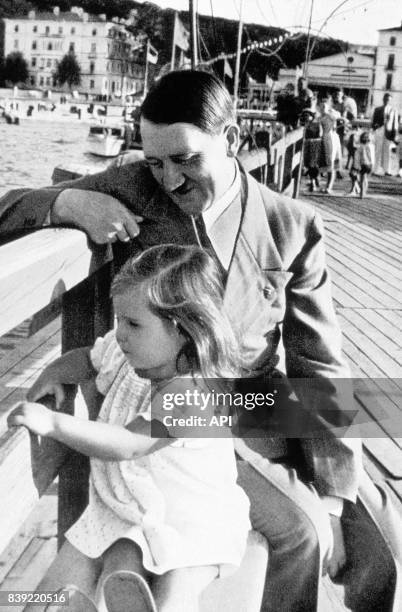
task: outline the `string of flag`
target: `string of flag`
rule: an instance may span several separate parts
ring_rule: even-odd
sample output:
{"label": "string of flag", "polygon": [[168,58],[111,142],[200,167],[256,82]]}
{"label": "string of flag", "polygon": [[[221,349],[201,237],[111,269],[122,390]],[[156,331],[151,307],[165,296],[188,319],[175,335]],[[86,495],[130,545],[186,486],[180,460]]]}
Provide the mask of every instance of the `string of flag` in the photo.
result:
{"label": "string of flag", "polygon": [[[242,54],[255,50],[262,49],[284,42],[285,38],[289,38],[289,35],[280,35],[280,36],[260,42],[255,41],[242,48],[240,52]],[[204,65],[210,65],[218,61],[232,59],[236,57],[236,52],[232,53],[222,53],[217,56],[208,60],[203,60],[202,63]]]}

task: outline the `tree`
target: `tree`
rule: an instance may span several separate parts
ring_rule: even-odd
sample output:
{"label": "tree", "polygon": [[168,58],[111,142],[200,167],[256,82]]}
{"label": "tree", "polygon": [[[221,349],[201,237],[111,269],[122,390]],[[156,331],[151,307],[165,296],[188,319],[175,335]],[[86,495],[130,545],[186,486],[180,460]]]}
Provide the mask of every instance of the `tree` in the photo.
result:
{"label": "tree", "polygon": [[13,52],[6,56],[2,72],[2,80],[10,82],[14,85],[18,83],[24,83],[28,80],[29,74],[28,69],[28,65],[21,52]]}
{"label": "tree", "polygon": [[81,81],[81,68],[78,62],[74,53],[70,52],[64,56],[58,64],[57,69],[55,73],[55,78],[57,82],[61,85],[67,83],[70,89],[75,85],[76,86],[80,85]]}

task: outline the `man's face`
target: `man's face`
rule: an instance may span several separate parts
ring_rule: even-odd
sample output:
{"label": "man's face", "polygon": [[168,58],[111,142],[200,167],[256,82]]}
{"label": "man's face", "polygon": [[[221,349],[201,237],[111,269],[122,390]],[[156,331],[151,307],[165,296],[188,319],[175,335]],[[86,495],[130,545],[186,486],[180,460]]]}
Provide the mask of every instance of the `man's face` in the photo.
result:
{"label": "man's face", "polygon": [[385,95],[383,99],[384,105],[384,106],[388,106],[386,105],[391,104],[392,96],[388,95]]}
{"label": "man's face", "polygon": [[[155,179],[179,208],[189,215],[197,215],[208,208],[227,191],[233,181],[235,172],[234,154],[237,150],[237,132],[235,127],[227,128],[217,135],[211,135],[188,123],[156,124],[141,118],[141,133],[145,158]],[[227,155],[230,149],[231,155]]]}

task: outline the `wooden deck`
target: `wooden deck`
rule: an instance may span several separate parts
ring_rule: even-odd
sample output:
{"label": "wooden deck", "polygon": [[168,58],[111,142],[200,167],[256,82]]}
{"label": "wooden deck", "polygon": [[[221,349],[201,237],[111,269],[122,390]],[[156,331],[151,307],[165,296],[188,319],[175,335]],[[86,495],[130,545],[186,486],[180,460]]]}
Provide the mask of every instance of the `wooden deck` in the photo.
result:
{"label": "wooden deck", "polygon": [[355,382],[356,397],[369,416],[362,428],[366,453],[366,467],[373,477],[383,479],[402,502],[402,265],[402,179],[372,177],[367,198],[345,197],[348,186],[347,181],[338,181],[334,196],[315,194],[303,194],[319,211],[323,217],[326,230],[327,256],[333,282],[333,294],[336,308],[344,336],[344,351],[350,365]]}
{"label": "wooden deck", "polygon": [[[338,181],[334,197],[307,193],[302,184],[301,197],[308,200],[319,210],[325,222],[328,259],[333,281],[333,293],[338,314],[344,334],[344,349],[356,381],[357,398],[368,415],[364,425],[365,463],[367,469],[374,479],[382,480],[402,509],[402,280],[402,180],[397,178],[373,178],[370,182],[368,198],[362,199],[343,197],[348,186],[347,181]],[[33,589],[49,565],[56,549],[56,484],[40,502],[25,525],[0,557],[0,590]],[[20,397],[24,389],[29,387],[39,370],[60,352],[59,324],[56,320],[28,340],[29,351],[25,343],[23,359],[20,350],[21,340],[27,337],[29,327],[27,323],[0,339],[0,373],[3,385],[0,389],[0,395],[5,411]],[[344,612],[341,588],[325,582],[323,601],[320,608],[321,612]],[[5,427],[4,412],[0,416],[0,433]],[[9,612],[17,611],[22,608],[12,607]]]}

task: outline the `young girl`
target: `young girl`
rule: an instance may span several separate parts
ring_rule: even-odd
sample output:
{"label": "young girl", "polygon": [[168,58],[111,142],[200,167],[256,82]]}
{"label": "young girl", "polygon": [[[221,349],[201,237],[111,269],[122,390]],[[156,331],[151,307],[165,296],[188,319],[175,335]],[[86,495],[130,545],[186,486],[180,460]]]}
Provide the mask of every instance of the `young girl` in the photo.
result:
{"label": "young girl", "polygon": [[356,155],[357,166],[359,170],[359,177],[360,199],[366,196],[368,184],[368,176],[372,171],[374,167],[374,146],[371,141],[370,132],[364,131],[361,135],[359,144],[357,148]]}
{"label": "young girl", "polygon": [[360,136],[358,144],[355,153],[350,172],[350,176],[352,181],[352,187],[349,195],[360,195],[360,199],[366,196],[368,184],[368,175],[372,172],[374,165],[374,158],[375,154],[374,149],[374,145],[372,144],[369,132],[363,131]]}
{"label": "young girl", "polygon": [[[78,349],[64,355],[46,369],[29,393],[32,400],[51,392],[61,398],[62,384],[87,380],[97,371],[97,388],[105,397],[97,423],[49,410],[39,403],[23,402],[9,416],[9,425],[23,425],[38,435],[49,436],[91,457],[90,493],[88,506],[78,521],[66,534],[67,541],[40,589],[52,591],[72,582],[104,609],[103,594],[109,611],[127,612],[155,610],[155,602],[158,612],[192,612],[197,610],[199,593],[215,578],[241,563],[249,528],[249,505],[247,497],[237,484],[233,444],[230,438],[151,438],[151,396],[156,407],[162,394],[174,389],[178,380],[186,381],[188,389],[198,389],[204,379],[237,374],[234,359],[239,355],[234,334],[223,309],[219,272],[213,260],[201,248],[163,245],[151,248],[138,257],[126,263],[113,282],[112,293],[118,328],[95,342],[93,349]],[[151,585],[154,602],[148,587],[148,581]],[[88,601],[86,611],[92,610]]]}

